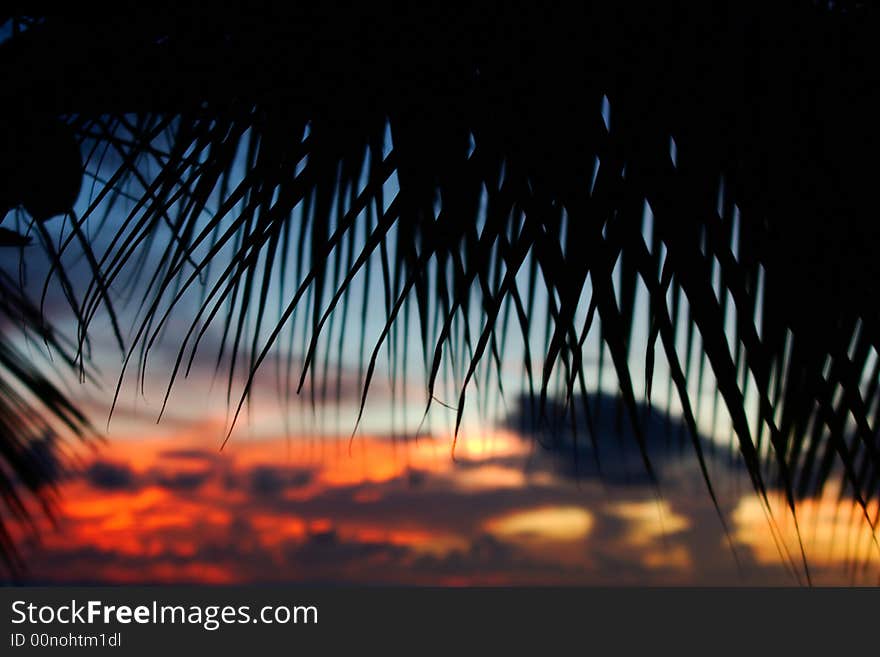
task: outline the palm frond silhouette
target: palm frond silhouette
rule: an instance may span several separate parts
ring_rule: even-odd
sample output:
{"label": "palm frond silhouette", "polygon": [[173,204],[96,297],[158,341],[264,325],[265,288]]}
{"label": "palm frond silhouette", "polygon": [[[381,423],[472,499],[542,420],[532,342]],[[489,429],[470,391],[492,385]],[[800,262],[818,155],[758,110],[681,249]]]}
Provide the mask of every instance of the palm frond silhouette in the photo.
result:
{"label": "palm frond silhouette", "polygon": [[[360,331],[362,414],[383,348],[388,348],[392,376],[402,375],[409,333],[418,333],[428,408],[445,373],[456,379],[458,424],[475,383],[500,383],[504,349],[519,333],[528,392],[542,404],[558,390],[572,402],[590,398],[585,348],[588,333],[600,333],[599,373],[609,358],[648,473],[652,463],[639,427],[640,376],[651,399],[657,351],[662,357],[701,463],[696,389],[714,380],[714,404],[726,408],[743,459],[758,495],[780,486],[790,507],[837,475],[873,529],[879,519],[868,509],[880,486],[878,315],[875,292],[880,236],[874,218],[878,99],[875,12],[856,3],[812,4],[778,10],[747,2],[693,3],[635,11],[594,2],[586,8],[476,11],[373,7],[338,11],[308,6],[241,15],[180,9],[165,15],[136,8],[124,20],[53,16],[30,23],[0,46],[0,59],[10,103],[64,119],[87,152],[112,151],[116,165],[62,244],[41,232],[64,288],[62,255],[72,247],[86,250],[94,276],[79,300],[73,290],[67,295],[80,322],[79,357],[91,323],[103,308],[115,319],[113,294],[130,276],[139,282],[140,312],[131,340],[116,326],[128,367],[144,368],[151,348],[189,293],[201,299],[179,349],[168,390],[188,371],[209,325],[223,327],[217,358],[230,360],[229,395],[237,418],[271,349],[288,345],[282,386],[289,394],[342,359],[341,326],[376,303],[386,318],[376,341]],[[126,193],[132,200],[103,250],[93,253],[82,229]],[[294,319],[306,327],[301,362],[293,362]],[[161,257],[154,266],[140,255],[159,235]],[[247,380],[240,397],[232,396],[235,367]],[[648,317],[635,312],[640,286],[648,297]],[[16,187],[9,186],[7,205],[27,204]],[[20,108],[12,127],[38,120]],[[634,328],[648,336],[636,352]],[[369,297],[378,276],[381,298]],[[632,358],[645,362],[637,378]]]}
{"label": "palm frond silhouette", "polygon": [[[39,309],[21,295],[19,283],[2,273],[0,277],[0,314],[3,330],[0,341],[0,496],[3,506],[0,516],[0,556],[11,573],[18,573],[23,565],[16,549],[21,530],[35,535],[36,526],[31,520],[35,508],[52,517],[55,487],[65,469],[64,439],[71,434],[84,441],[93,440],[94,433],[86,417],[53,380],[50,371],[61,368],[76,369],[73,354],[76,346],[67,341],[45,322]],[[54,354],[54,360],[35,361],[33,355],[39,348],[26,352],[14,344],[11,333],[17,331],[23,333],[26,339],[38,341]]]}

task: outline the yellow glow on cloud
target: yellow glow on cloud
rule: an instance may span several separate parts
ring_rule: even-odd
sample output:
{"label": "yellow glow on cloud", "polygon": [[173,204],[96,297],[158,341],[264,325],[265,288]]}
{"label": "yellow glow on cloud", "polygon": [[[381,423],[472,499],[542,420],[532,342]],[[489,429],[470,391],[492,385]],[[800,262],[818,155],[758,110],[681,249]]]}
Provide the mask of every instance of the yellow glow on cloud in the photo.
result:
{"label": "yellow glow on cloud", "polygon": [[[483,431],[470,434],[463,432],[456,443],[455,458],[480,461],[503,456],[527,455],[531,448],[529,444],[511,433],[502,430]],[[446,437],[446,444],[452,445],[453,435]]]}
{"label": "yellow glow on cloud", "polygon": [[622,540],[622,547],[626,549],[636,549],[639,554],[639,561],[647,568],[669,568],[687,571],[693,564],[690,552],[684,544],[667,542],[663,539],[690,527],[687,517],[675,513],[666,500],[648,500],[646,501],[623,502],[610,505],[609,509],[614,515],[627,521],[629,526]]}
{"label": "yellow glow on cloud", "polygon": [[456,487],[463,490],[477,490],[511,488],[517,488],[526,484],[526,475],[522,469],[493,465],[488,465],[473,469],[462,469],[454,473]]}
{"label": "yellow glow on cloud", "polygon": [[[811,566],[843,566],[854,561],[865,564],[880,565],[880,551],[872,540],[870,527],[864,517],[864,511],[855,502],[839,501],[839,487],[828,488],[823,498],[799,500],[797,508],[801,539]],[[775,532],[778,542],[793,555],[799,555],[798,537],[791,514],[783,500],[771,499],[771,507],[775,524],[772,528],[758,496],[751,495],[741,498],[733,513],[733,535],[735,540],[748,546],[757,561],[763,564],[781,563],[781,558],[771,532]],[[873,518],[877,512],[877,503],[873,502],[867,505],[867,513]]]}
{"label": "yellow glow on cloud", "polygon": [[628,521],[630,525],[626,540],[629,545],[636,547],[647,547],[668,535],[682,531],[688,528],[689,524],[686,517],[675,513],[666,501],[649,500],[645,501],[622,502],[610,505],[609,510],[618,517]]}
{"label": "yellow glow on cloud", "polygon": [[572,541],[584,538],[588,535],[594,524],[594,519],[591,513],[584,509],[577,507],[545,507],[520,511],[490,520],[485,527],[489,532],[505,538],[565,541]]}

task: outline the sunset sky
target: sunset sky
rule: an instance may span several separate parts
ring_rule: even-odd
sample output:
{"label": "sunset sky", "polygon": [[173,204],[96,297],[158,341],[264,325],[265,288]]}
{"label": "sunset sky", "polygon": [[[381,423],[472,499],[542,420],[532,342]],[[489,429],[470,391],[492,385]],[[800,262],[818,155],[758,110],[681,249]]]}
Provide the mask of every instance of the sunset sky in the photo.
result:
{"label": "sunset sky", "polygon": [[[744,474],[730,465],[728,453],[718,454],[711,462],[723,514],[731,533],[729,543],[686,443],[653,460],[661,481],[660,498],[648,483],[630,447],[615,460],[614,436],[607,436],[603,481],[585,464],[582,474],[573,473],[569,455],[537,447],[533,438],[502,427],[460,436],[453,461],[450,435],[390,436],[335,436],[239,437],[219,452],[223,415],[191,420],[168,417],[160,426],[128,416],[126,426],[94,451],[78,450],[78,462],[59,485],[57,525],[41,522],[38,544],[26,540],[27,580],[36,583],[271,582],[437,584],[791,584],[799,581],[788,561],[800,568],[796,535],[779,493],[774,496],[774,530]],[[876,583],[878,554],[857,511],[828,490],[821,501],[806,500],[799,506],[799,522],[816,583]]]}
{"label": "sunset sky", "polygon": [[[226,367],[216,368],[219,328],[208,330],[189,376],[177,378],[161,421],[157,422],[182,336],[192,325],[198,287],[175,311],[151,354],[141,383],[136,362],[127,370],[112,420],[108,414],[123,361],[103,315],[92,325],[92,356],[98,385],[81,384],[69,373],[61,378],[73,398],[87,411],[103,441],[90,447],[65,443],[64,471],[53,494],[55,522],[37,514],[38,532],[19,537],[28,583],[308,582],[469,585],[474,584],[793,584],[804,581],[797,530],[779,491],[770,490],[769,508],[757,497],[732,445],[727,417],[714,413],[710,396],[696,410],[719,507],[713,507],[687,435],[677,419],[680,406],[667,390],[662,352],[658,356],[655,392],[646,434],[659,488],[648,479],[633,436],[613,406],[614,377],[606,375],[594,400],[604,411],[598,426],[599,464],[581,427],[576,446],[568,429],[536,431],[524,398],[522,348],[513,345],[504,350],[501,376],[506,393],[473,388],[457,442],[453,434],[458,389],[442,380],[430,416],[420,425],[425,403],[424,372],[414,331],[396,344],[412,349],[406,379],[389,385],[387,359],[383,350],[362,420],[353,436],[361,393],[357,317],[330,327],[325,345],[342,345],[342,361],[327,350],[328,384],[308,379],[301,395],[282,400],[278,381],[299,377],[306,318],[293,318],[293,336],[261,370],[252,395],[227,444],[221,450],[243,382],[240,365],[227,400]],[[832,485],[819,497],[799,501],[797,522],[815,584],[877,584],[880,555],[860,511]],[[354,308],[365,307],[369,349],[381,330],[384,314],[377,274],[366,294],[354,294]],[[2,263],[12,276],[24,273],[28,290],[38,296],[48,268],[35,245],[24,260]],[[46,311],[72,336],[77,328],[55,284],[49,288]],[[586,368],[596,388],[599,339],[594,331],[585,343]],[[93,238],[99,251],[121,216],[117,208]],[[85,286],[89,278],[83,261],[71,262],[71,277]],[[120,315],[131,326],[138,313],[136,293]],[[272,298],[293,288],[290,281],[272,280]],[[633,372],[643,371],[643,350],[633,349]],[[42,359],[42,346],[22,340],[19,346]],[[94,190],[85,184],[79,206],[84,210]],[[51,230],[63,235],[66,224],[56,218]],[[646,314],[644,289],[635,312]],[[266,324],[279,317],[274,300]],[[650,208],[645,209],[645,231],[651,231]],[[296,371],[282,373],[290,355]],[[713,383],[707,374],[703,392],[711,393]],[[637,327],[634,343],[646,340]]]}

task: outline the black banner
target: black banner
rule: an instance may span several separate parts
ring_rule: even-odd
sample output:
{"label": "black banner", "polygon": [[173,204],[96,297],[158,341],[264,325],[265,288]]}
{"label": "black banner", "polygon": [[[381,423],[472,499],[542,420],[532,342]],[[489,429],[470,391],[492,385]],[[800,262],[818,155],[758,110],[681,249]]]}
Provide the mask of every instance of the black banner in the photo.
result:
{"label": "black banner", "polygon": [[647,651],[708,653],[742,650],[764,654],[771,650],[845,653],[874,647],[873,627],[880,601],[879,589],[498,589],[189,587],[114,587],[2,588],[3,655],[68,652],[144,655],[195,653],[209,654],[336,654],[349,651],[402,654],[445,651],[468,655],[479,649],[527,651],[569,650],[601,654],[642,654]]}

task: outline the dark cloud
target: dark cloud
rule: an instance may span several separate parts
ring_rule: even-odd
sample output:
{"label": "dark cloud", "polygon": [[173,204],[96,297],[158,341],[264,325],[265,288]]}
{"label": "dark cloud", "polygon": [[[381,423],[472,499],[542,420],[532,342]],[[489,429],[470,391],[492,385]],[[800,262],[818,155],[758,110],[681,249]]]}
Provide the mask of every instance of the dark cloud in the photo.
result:
{"label": "dark cloud", "polygon": [[205,468],[197,471],[175,470],[168,468],[154,468],[144,472],[136,472],[127,464],[99,459],[91,463],[82,473],[82,478],[95,488],[108,491],[132,491],[149,486],[157,486],[172,492],[189,492],[199,488],[215,475],[214,468]]}
{"label": "dark cloud", "polygon": [[153,483],[168,490],[175,491],[192,491],[201,487],[214,473],[210,470],[205,470],[194,472],[157,472],[154,474]]}
{"label": "dark cloud", "polygon": [[[548,399],[542,413],[539,401],[523,396],[518,398],[513,410],[503,421],[504,426],[526,439],[534,439],[539,443],[546,458],[537,458],[528,466],[535,469],[550,466],[555,473],[574,479],[601,479],[606,485],[648,487],[653,483],[644,462],[646,456],[656,475],[662,479],[667,472],[698,469],[699,465],[691,434],[682,420],[643,403],[637,403],[636,411],[644,444],[643,453],[622,398],[604,394],[594,394],[585,399],[576,395],[568,407],[556,399]],[[741,462],[700,434],[696,439],[702,449],[708,468],[729,473],[739,470]]]}
{"label": "dark cloud", "polygon": [[429,476],[427,472],[414,468],[408,468],[406,475],[408,485],[412,487],[418,487],[425,484]]}
{"label": "dark cloud", "polygon": [[285,562],[297,564],[310,570],[313,574],[306,578],[335,579],[335,573],[341,573],[353,568],[375,567],[379,564],[393,565],[398,568],[412,558],[411,548],[381,541],[358,541],[341,539],[335,530],[311,533],[304,541],[289,542],[284,552]]}
{"label": "dark cloud", "polygon": [[287,468],[271,466],[258,466],[250,470],[248,478],[250,491],[257,496],[269,497],[281,495],[285,490],[298,489],[307,486],[313,479],[313,472],[307,469],[299,468]]}
{"label": "dark cloud", "polygon": [[96,488],[109,491],[132,490],[138,487],[137,478],[132,470],[126,464],[107,461],[96,460],[84,471],[83,475],[90,485]]}

